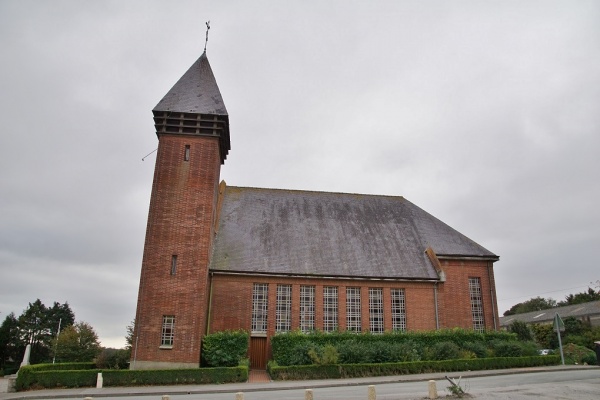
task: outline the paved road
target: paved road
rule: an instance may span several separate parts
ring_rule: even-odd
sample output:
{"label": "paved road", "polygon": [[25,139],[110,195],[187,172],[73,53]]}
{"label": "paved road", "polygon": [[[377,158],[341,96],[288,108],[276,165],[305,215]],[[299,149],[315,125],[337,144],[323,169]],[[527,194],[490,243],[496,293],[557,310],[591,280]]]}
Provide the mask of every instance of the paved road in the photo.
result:
{"label": "paved road", "polygon": [[[169,394],[172,400],[234,400],[236,392],[241,391],[245,393],[245,400],[303,400],[305,388],[313,388],[314,400],[367,400],[367,386],[374,383],[377,393],[377,400],[391,400],[424,399],[427,395],[427,380],[432,379],[436,380],[440,398],[446,397],[448,382],[443,379],[443,374],[425,374],[408,376],[365,378],[342,380],[277,382],[262,384],[243,383],[239,384],[178,386],[161,387],[57,389],[16,393],[0,394],[0,399],[59,399],[92,397],[98,399],[143,400],[160,400],[163,394]],[[535,398],[554,399],[580,399],[585,400],[600,399],[600,367],[546,367],[536,368],[490,371],[475,371],[463,373],[462,385],[473,398],[481,400],[498,399],[522,400]]]}

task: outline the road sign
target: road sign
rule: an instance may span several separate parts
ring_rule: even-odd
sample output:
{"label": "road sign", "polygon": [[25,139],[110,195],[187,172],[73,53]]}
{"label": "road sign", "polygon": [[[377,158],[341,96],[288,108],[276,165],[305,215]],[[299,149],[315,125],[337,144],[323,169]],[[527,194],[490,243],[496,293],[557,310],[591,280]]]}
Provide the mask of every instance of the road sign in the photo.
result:
{"label": "road sign", "polygon": [[553,331],[558,332],[558,331],[563,332],[565,331],[565,326],[563,321],[559,315],[560,314],[556,313],[553,324]]}

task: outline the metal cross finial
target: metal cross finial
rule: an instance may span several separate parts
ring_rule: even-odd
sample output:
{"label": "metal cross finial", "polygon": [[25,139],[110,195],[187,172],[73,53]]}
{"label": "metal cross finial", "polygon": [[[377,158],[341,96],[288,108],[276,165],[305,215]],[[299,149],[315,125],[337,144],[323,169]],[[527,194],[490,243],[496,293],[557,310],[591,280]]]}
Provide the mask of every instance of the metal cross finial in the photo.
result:
{"label": "metal cross finial", "polygon": [[210,21],[209,21],[205,23],[207,28],[206,31],[206,36],[205,43],[204,52],[206,52],[206,49],[208,40],[208,36],[210,28]]}

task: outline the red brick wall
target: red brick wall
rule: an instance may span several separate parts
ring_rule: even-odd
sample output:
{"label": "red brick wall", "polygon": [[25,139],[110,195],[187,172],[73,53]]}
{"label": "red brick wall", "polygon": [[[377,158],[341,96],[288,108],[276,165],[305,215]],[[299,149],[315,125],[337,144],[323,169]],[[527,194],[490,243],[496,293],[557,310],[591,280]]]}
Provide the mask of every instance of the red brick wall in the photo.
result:
{"label": "red brick wall", "polygon": [[492,263],[486,261],[468,260],[448,260],[440,259],[441,265],[446,275],[446,282],[438,285],[438,295],[440,326],[448,328],[459,327],[469,329],[473,328],[469,288],[468,280],[471,276],[480,278],[483,303],[485,325],[487,330],[492,330],[499,326],[496,301],[495,286]]}
{"label": "red brick wall", "polygon": [[[199,363],[201,338],[206,328],[206,313],[208,302],[208,274],[207,270],[213,233],[213,223],[220,169],[219,143],[217,138],[193,136],[162,135],[159,141],[143,257],[136,319],[138,330],[134,339],[134,350],[132,356],[139,362]],[[162,322],[162,315],[175,315],[175,337],[172,349],[160,349]],[[177,270],[175,275],[171,275],[171,255],[177,255]],[[184,161],[184,145],[190,145],[190,161]]]}
{"label": "red brick wall", "polygon": [[212,293],[209,330],[211,333],[228,329],[244,329],[250,331],[251,327],[252,303],[252,291],[254,283],[269,283],[268,324],[267,336],[275,335],[276,290],[277,284],[292,284],[292,330],[299,329],[299,294],[301,285],[315,285],[315,322],[316,328],[322,330],[323,326],[323,286],[338,286],[338,314],[339,330],[344,331],[346,327],[346,287],[361,287],[361,322],[363,331],[369,331],[369,307],[368,288],[383,288],[384,300],[384,330],[392,330],[390,288],[405,288],[407,330],[432,330],[436,328],[433,283],[421,282],[403,282],[296,278],[248,276],[240,275],[225,275],[216,273],[212,278]]}

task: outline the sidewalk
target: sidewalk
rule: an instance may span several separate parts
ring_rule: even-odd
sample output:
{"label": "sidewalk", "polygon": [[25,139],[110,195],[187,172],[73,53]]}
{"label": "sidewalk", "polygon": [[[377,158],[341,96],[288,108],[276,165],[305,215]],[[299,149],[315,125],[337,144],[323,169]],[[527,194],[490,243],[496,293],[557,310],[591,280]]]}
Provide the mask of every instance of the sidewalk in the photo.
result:
{"label": "sidewalk", "polygon": [[379,384],[405,382],[426,382],[430,380],[444,380],[446,375],[454,377],[474,377],[517,374],[550,371],[578,370],[589,369],[598,369],[598,366],[569,365],[565,366],[537,367],[494,370],[455,372],[389,376],[331,380],[289,381],[276,381],[260,383],[241,383],[198,385],[157,386],[129,387],[108,387],[100,389],[92,388],[60,389],[50,389],[13,393],[0,393],[0,400],[11,399],[57,399],[94,397],[98,398],[111,396],[115,397],[141,395],[160,395],[229,393],[297,389],[311,389],[327,387],[375,385]]}

